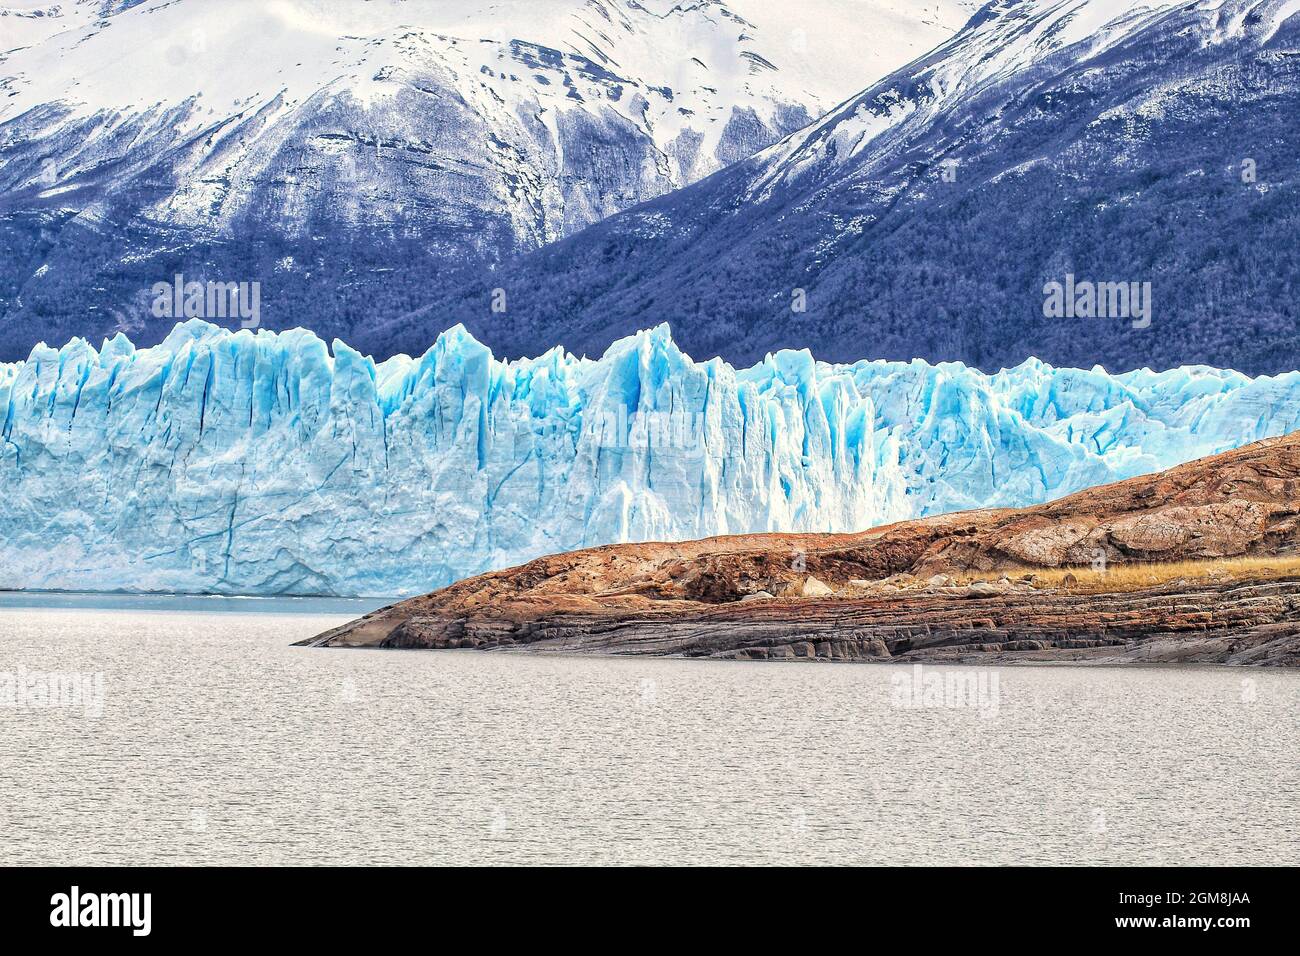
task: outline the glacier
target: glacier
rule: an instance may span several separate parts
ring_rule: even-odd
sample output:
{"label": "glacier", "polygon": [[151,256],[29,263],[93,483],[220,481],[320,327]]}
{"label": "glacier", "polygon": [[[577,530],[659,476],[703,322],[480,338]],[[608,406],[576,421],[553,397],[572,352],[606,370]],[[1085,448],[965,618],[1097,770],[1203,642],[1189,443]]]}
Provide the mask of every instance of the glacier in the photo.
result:
{"label": "glacier", "polygon": [[819,362],[807,351],[781,351],[747,370],[683,355],[666,325],[618,341],[598,360],[557,349],[531,359],[503,362],[459,325],[443,333],[424,355],[376,362],[338,340],[328,345],[311,331],[231,331],[194,319],[176,326],[160,345],[138,349],[121,333],[96,348],[84,340],[34,348],[26,361],[1,365],[0,588],[392,596],[421,592],[546,554],[601,544],[768,531],[854,531],[897,520],[960,509],[1030,505],[1101,483],[1145,473],[1300,428],[1300,372],[1260,378],[1208,367],[1124,373],[1056,368],[1034,360],[992,375],[955,363],[867,361],[838,366]]}

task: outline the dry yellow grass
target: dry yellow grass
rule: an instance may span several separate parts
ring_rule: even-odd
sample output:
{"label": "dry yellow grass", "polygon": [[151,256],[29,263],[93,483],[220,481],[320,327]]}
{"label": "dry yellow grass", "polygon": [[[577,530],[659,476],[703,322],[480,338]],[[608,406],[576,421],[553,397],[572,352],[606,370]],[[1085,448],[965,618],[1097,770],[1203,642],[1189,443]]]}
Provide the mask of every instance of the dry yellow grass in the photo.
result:
{"label": "dry yellow grass", "polygon": [[1067,587],[1082,592],[1109,592],[1138,590],[1184,580],[1188,582],[1228,582],[1251,580],[1268,580],[1300,574],[1300,555],[1285,555],[1276,557],[1252,557],[1160,563],[1112,563],[1104,570],[1083,567],[1034,570],[1039,587],[1065,587],[1066,575],[1073,575],[1075,582]]}

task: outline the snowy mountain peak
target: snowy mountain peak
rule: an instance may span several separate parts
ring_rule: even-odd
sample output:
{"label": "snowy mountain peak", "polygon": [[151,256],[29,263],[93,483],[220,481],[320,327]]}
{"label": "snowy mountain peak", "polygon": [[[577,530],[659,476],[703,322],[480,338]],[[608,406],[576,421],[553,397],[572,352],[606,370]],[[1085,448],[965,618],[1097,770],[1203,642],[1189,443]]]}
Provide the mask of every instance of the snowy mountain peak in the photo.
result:
{"label": "snowy mountain peak", "polygon": [[827,170],[888,150],[908,129],[932,123],[946,110],[956,108],[991,87],[1014,79],[1021,83],[1036,74],[1053,75],[1059,64],[1096,63],[1100,69],[1105,52],[1156,26],[1173,12],[1196,17],[1205,45],[1248,37],[1256,44],[1267,42],[1287,19],[1300,12],[1298,0],[1135,0],[996,0],[982,8],[965,29],[924,57],[759,155],[763,171],[756,179],[749,198],[768,198],[779,184],[793,182],[809,169]]}
{"label": "snowy mountain peak", "polygon": [[[222,138],[245,129],[243,122],[307,110],[319,99],[346,98],[367,106],[394,102],[399,91],[432,80],[508,127],[524,109],[552,128],[561,122],[552,113],[605,107],[650,137],[676,169],[674,182],[688,182],[739,156],[717,154],[724,129],[737,111],[752,111],[768,129],[786,129],[794,119],[781,111],[803,111],[811,119],[865,78],[940,39],[959,25],[966,8],[954,0],[936,5],[939,15],[889,30],[888,42],[872,43],[849,76],[819,65],[802,31],[754,0],[641,3],[635,0],[382,0],[361,4],[325,3],[315,0],[208,2],[204,0],[146,0],[130,5],[80,4],[62,16],[22,16],[21,8],[2,8],[13,19],[68,25],[66,29],[0,57],[0,121],[52,103],[79,117],[161,110],[184,132]],[[686,162],[672,146],[686,131],[706,142]],[[756,23],[737,12],[754,6]]]}
{"label": "snowy mountain peak", "polygon": [[[1295,0],[1018,0],[987,5],[959,34],[785,140],[691,187],[611,218],[560,244],[513,261],[509,273],[460,277],[442,286],[442,309],[500,350],[535,351],[544,341],[592,352],[646,324],[670,320],[689,351],[749,364],[775,348],[814,343],[822,356],[842,360],[863,352],[891,358],[959,359],[992,371],[1035,355],[1054,364],[1126,369],[1204,363],[1266,374],[1293,369],[1298,326],[1293,297],[1279,284],[1298,270],[1294,220],[1300,129],[1292,120],[1300,106],[1300,3]],[[419,347],[432,331],[418,312],[357,334],[375,352]],[[1052,290],[1075,287],[1106,288],[1128,292],[1127,300],[1064,310],[1051,305]],[[505,316],[482,317],[482,304],[496,286],[520,306]],[[1134,290],[1152,309],[1142,319],[1131,310]]]}
{"label": "snowy mountain peak", "polygon": [[37,6],[29,0],[0,0],[0,226],[11,225],[20,236],[0,266],[0,318],[12,329],[41,326],[36,334],[0,344],[0,356],[14,357],[41,336],[63,340],[92,321],[96,334],[124,328],[143,340],[166,332],[149,318],[140,290],[177,272],[233,275],[266,285],[267,323],[288,329],[310,314],[321,332],[351,334],[358,323],[422,306],[414,278],[508,260],[734,163],[806,125],[829,106],[957,31],[971,8],[970,0],[937,0],[918,9],[907,0],[810,0],[797,6],[758,0],[545,0],[266,0],[153,0]]}

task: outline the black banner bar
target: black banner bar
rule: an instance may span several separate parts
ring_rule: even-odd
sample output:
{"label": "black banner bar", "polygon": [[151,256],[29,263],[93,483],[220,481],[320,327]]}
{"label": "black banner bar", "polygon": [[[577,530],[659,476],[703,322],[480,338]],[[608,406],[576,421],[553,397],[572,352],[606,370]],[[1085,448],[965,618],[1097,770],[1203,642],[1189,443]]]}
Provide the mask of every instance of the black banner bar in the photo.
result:
{"label": "black banner bar", "polygon": [[1297,874],[1281,869],[885,869],[815,872],[689,870],[667,874],[646,870],[531,872],[525,870],[323,869],[35,869],[0,870],[0,920],[7,941],[75,936],[80,944],[146,945],[157,941],[339,943],[352,939],[362,942],[405,932],[424,937],[433,929],[480,927],[494,936],[504,924],[552,933],[563,923],[619,918],[652,935],[687,921],[748,936],[773,919],[833,925],[844,919],[869,923],[867,933],[916,932],[929,944],[946,941],[1140,940],[1185,943],[1197,937],[1220,945],[1289,939],[1296,928],[1296,896],[1285,891]]}

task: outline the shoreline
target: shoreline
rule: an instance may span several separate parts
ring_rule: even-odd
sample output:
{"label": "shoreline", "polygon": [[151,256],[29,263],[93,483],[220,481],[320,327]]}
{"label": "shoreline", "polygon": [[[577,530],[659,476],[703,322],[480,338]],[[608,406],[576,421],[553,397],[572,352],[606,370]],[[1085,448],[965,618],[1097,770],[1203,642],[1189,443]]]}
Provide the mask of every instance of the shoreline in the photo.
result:
{"label": "shoreline", "polygon": [[711,605],[663,602],[671,607],[572,611],[526,607],[465,617],[434,613],[426,616],[404,605],[383,609],[294,645],[310,647],[503,651],[621,657],[649,657],[752,661],[988,664],[1059,663],[1096,665],[1167,664],[1211,664],[1260,667],[1300,667],[1300,576],[1250,581],[1181,583],[1146,589],[1081,594],[1065,589],[1013,591],[975,598],[958,589],[862,598],[779,599]]}
{"label": "shoreline", "polygon": [[1058,657],[986,658],[980,655],[947,659],[885,658],[850,661],[793,658],[783,659],[698,658],[685,655],[648,655],[517,646],[485,649],[463,648],[401,648],[353,645],[330,645],[296,642],[290,647],[338,652],[354,652],[429,653],[441,655],[482,655],[509,656],[542,660],[607,661],[698,661],[740,666],[744,665],[781,666],[837,665],[897,669],[923,665],[927,668],[981,667],[1023,669],[1043,668],[1048,669],[1079,667],[1098,670],[1106,669],[1244,671],[1266,670],[1270,673],[1300,673],[1300,665],[1266,665],[1192,660],[1182,661],[1160,661],[1141,658],[1078,658]]}

